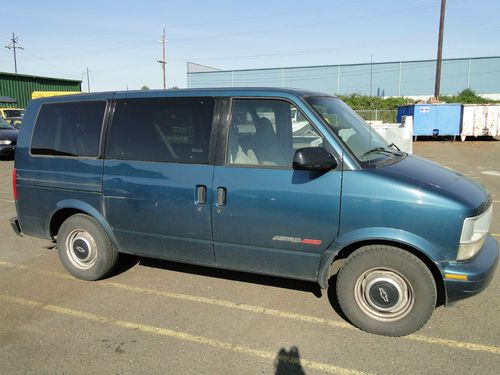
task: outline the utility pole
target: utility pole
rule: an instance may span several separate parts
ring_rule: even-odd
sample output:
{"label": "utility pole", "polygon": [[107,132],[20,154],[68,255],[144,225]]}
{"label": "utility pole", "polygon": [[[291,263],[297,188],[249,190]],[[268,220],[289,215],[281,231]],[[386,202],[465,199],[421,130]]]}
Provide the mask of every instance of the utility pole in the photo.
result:
{"label": "utility pole", "polygon": [[90,86],[89,71],[88,66],[86,70],[87,81],[87,85],[88,93],[90,93]]}
{"label": "utility pole", "polygon": [[166,89],[167,87],[166,76],[166,58],[165,47],[167,40],[166,41],[165,29],[163,29],[163,33],[160,42],[162,45],[162,60],[160,60],[156,61],[162,65],[163,79],[163,89]]}
{"label": "utility pole", "polygon": [[14,60],[15,72],[17,75],[17,64],[16,49],[23,50],[24,50],[24,48],[20,46],[17,46],[18,41],[18,37],[15,36],[14,31],[12,34],[12,38],[10,39],[11,43],[4,47],[10,50],[12,49],[13,51]]}
{"label": "utility pole", "polygon": [[443,40],[444,28],[445,10],[446,4],[446,0],[441,0],[440,22],[439,27],[438,46],[437,57],[436,72],[435,85],[434,96],[437,100],[439,98],[440,90],[441,73],[442,55]]}

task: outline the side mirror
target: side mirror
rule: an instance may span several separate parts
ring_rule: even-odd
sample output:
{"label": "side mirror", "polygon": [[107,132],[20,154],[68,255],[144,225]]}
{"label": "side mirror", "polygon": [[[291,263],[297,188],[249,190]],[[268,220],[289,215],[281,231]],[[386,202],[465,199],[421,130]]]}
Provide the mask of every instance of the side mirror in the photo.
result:
{"label": "side mirror", "polygon": [[294,155],[293,162],[293,169],[298,170],[310,170],[323,171],[330,170],[336,168],[338,164],[335,158],[328,152],[324,148],[320,147],[307,147],[296,150]]}

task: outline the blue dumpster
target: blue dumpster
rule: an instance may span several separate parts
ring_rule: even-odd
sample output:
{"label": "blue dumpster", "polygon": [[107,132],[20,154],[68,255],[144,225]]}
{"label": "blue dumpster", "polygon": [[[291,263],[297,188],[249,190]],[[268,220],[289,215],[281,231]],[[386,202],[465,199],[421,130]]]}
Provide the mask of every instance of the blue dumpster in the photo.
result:
{"label": "blue dumpster", "polygon": [[415,104],[411,105],[402,106],[398,108],[397,121],[400,122],[403,116],[413,116],[414,136],[442,136],[447,135],[456,136],[460,134],[461,120],[461,104]]}

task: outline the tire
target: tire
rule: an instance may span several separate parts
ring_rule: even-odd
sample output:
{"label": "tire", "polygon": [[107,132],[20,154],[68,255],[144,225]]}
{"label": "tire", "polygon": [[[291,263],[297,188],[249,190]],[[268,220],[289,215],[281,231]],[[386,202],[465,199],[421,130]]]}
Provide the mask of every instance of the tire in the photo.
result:
{"label": "tire", "polygon": [[336,293],[339,304],[343,312],[349,321],[360,329],[371,333],[389,336],[401,336],[410,334],[421,328],[430,318],[436,305],[437,292],[434,277],[426,265],[418,258],[409,252],[396,247],[381,245],[371,245],[360,248],[349,256],[337,275]]}
{"label": "tire", "polygon": [[104,231],[97,221],[88,215],[82,214],[75,214],[64,221],[58,232],[57,239],[57,246],[60,259],[67,271],[77,278],[91,281],[101,279],[110,273],[116,265],[118,258],[118,254],[108,235]]}

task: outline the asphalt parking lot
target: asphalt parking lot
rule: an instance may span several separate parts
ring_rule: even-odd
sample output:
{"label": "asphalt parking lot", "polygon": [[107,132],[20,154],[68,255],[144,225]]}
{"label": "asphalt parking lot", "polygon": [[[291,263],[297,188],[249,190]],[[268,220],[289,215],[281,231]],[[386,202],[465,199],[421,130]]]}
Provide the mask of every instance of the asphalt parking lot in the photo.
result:
{"label": "asphalt parking lot", "polygon": [[[16,214],[11,191],[12,161],[0,161],[0,374],[78,374],[97,373],[116,374],[139,373],[184,374],[290,374],[338,373],[343,374],[498,374],[500,369],[500,271],[496,274],[491,286],[480,295],[461,302],[452,308],[438,308],[426,326],[415,334],[401,338],[388,338],[364,333],[348,324],[335,310],[335,296],[310,283],[224,271],[139,258],[127,258],[111,278],[97,282],[78,281],[65,272],[50,242],[28,237],[20,238],[13,233],[7,220]],[[414,144],[414,153],[434,160],[478,180],[488,188],[494,200],[494,215],[491,231],[500,242],[500,141],[481,142],[418,142]]]}

